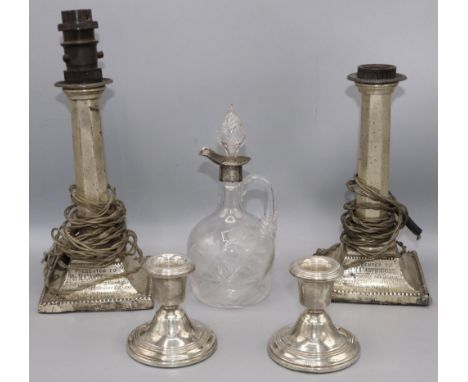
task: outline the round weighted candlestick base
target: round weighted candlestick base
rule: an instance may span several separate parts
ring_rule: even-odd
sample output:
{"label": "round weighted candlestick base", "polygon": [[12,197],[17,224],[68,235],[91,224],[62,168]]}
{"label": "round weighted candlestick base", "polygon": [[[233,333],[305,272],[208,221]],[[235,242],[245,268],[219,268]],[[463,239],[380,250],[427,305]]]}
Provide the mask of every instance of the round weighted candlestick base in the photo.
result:
{"label": "round weighted candlestick base", "polygon": [[295,325],[282,328],[271,337],[268,346],[268,354],[275,362],[284,367],[294,370],[315,373],[325,373],[340,370],[349,366],[356,362],[360,354],[360,344],[353,334],[342,328],[336,328],[325,309],[330,303],[334,281],[344,273],[340,264],[332,258],[320,256],[312,256],[314,257],[301,259],[293,263],[290,268],[290,273],[298,279],[301,304],[307,308],[298,319]]}
{"label": "round weighted candlestick base", "polygon": [[342,328],[336,328],[326,313],[316,313],[305,311],[301,316],[294,327],[287,326],[275,333],[270,340],[268,350],[270,357],[281,366],[294,370],[316,373],[324,373],[336,371],[352,365],[359,358],[359,343],[352,333]]}
{"label": "round weighted candlestick base", "polygon": [[201,362],[213,354],[216,349],[217,341],[214,332],[198,321],[190,320],[184,311],[177,306],[184,301],[187,275],[195,270],[195,266],[184,256],[172,254],[164,254],[148,258],[145,264],[145,268],[152,278],[154,287],[154,294],[161,304],[152,321],[139,326],[130,333],[127,343],[127,351],[130,356],[137,361],[147,365],[168,368],[185,366]]}
{"label": "round weighted candlestick base", "polygon": [[157,313],[153,321],[142,325],[133,330],[129,336],[127,349],[130,356],[137,361],[147,365],[168,368],[186,366],[200,362],[212,355],[216,348],[216,338],[213,332],[202,324],[194,320],[189,320],[184,311],[180,309],[169,310],[162,307]]}

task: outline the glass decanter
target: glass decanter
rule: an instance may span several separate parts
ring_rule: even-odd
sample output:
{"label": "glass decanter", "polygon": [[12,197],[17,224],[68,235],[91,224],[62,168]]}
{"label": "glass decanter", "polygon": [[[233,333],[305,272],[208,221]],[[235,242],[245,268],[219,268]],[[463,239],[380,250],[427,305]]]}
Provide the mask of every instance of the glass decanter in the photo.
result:
{"label": "glass decanter", "polygon": [[[191,232],[188,242],[188,255],[197,267],[191,280],[193,292],[200,301],[212,306],[227,308],[237,308],[258,303],[268,295],[271,285],[271,277],[275,248],[276,224],[276,213],[273,189],[266,179],[258,175],[250,175],[243,180],[242,175],[242,168],[251,158],[237,155],[245,140],[245,128],[231,105],[222,127],[218,130],[218,142],[224,148],[226,155],[221,155],[208,148],[203,148],[199,153],[220,166],[220,201],[217,210],[199,222]],[[263,188],[267,196],[263,216],[258,217],[245,210],[244,197],[249,187],[255,184]]]}

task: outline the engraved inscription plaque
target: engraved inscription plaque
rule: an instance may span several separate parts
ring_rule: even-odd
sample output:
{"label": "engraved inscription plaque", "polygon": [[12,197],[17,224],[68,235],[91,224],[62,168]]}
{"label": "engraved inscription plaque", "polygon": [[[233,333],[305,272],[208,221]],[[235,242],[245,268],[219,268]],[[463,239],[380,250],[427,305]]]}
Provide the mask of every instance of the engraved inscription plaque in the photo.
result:
{"label": "engraved inscription plaque", "polygon": [[[117,262],[109,266],[101,268],[96,268],[93,264],[73,262],[68,269],[62,286],[60,295],[56,295],[45,289],[41,296],[38,309],[40,313],[58,313],[78,311],[98,311],[121,310],[148,309],[152,308],[153,304],[151,294],[151,280],[147,277],[135,277],[136,280],[145,280],[145,282],[133,285],[130,281],[132,277],[123,275],[124,271],[124,267],[121,262]],[[103,281],[84,289],[66,293],[73,290],[100,279]],[[114,278],[110,280],[105,280],[107,277],[122,274],[122,277]]]}
{"label": "engraved inscription plaque", "polygon": [[[391,257],[381,260],[370,261],[358,266],[346,269],[343,277],[336,281],[334,285],[333,301],[360,303],[395,304],[412,305],[429,305],[429,293],[426,286],[423,274],[419,271],[421,268],[417,255],[413,252],[406,252],[401,258]],[[362,258],[357,253],[349,253],[344,260],[345,265],[351,261]]]}

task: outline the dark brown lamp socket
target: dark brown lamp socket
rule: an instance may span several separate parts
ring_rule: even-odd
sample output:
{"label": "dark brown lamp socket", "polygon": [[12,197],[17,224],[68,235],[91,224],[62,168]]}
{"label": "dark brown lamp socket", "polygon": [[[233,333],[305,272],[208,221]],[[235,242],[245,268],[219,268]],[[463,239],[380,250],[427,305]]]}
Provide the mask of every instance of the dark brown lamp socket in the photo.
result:
{"label": "dark brown lamp socket", "polygon": [[98,26],[97,21],[92,21],[92,13],[90,9],[62,11],[62,23],[58,25],[58,30],[63,32],[63,41],[61,44],[64,49],[63,59],[66,64],[67,68],[64,72],[64,78],[66,83],[91,83],[100,82],[103,80],[101,68],[98,68],[98,59],[103,57],[103,52],[97,52],[97,46],[98,40],[95,39],[94,31]]}
{"label": "dark brown lamp socket", "polygon": [[406,76],[396,72],[396,66],[387,64],[365,64],[358,66],[357,73],[350,74],[347,78],[357,83],[367,84],[372,85],[380,85],[396,83],[402,81],[406,79]]}

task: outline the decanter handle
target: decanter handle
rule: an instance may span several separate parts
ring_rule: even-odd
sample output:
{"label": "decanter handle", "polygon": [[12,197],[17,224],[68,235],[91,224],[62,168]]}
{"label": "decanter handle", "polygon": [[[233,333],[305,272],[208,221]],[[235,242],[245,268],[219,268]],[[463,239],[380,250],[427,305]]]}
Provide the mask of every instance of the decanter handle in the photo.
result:
{"label": "decanter handle", "polygon": [[277,235],[276,234],[276,208],[275,197],[273,189],[271,183],[265,178],[259,175],[250,175],[243,179],[243,185],[244,185],[242,197],[244,199],[250,185],[254,183],[260,184],[267,194],[267,198],[264,210],[264,213],[261,219],[264,228],[268,229],[273,236]]}

